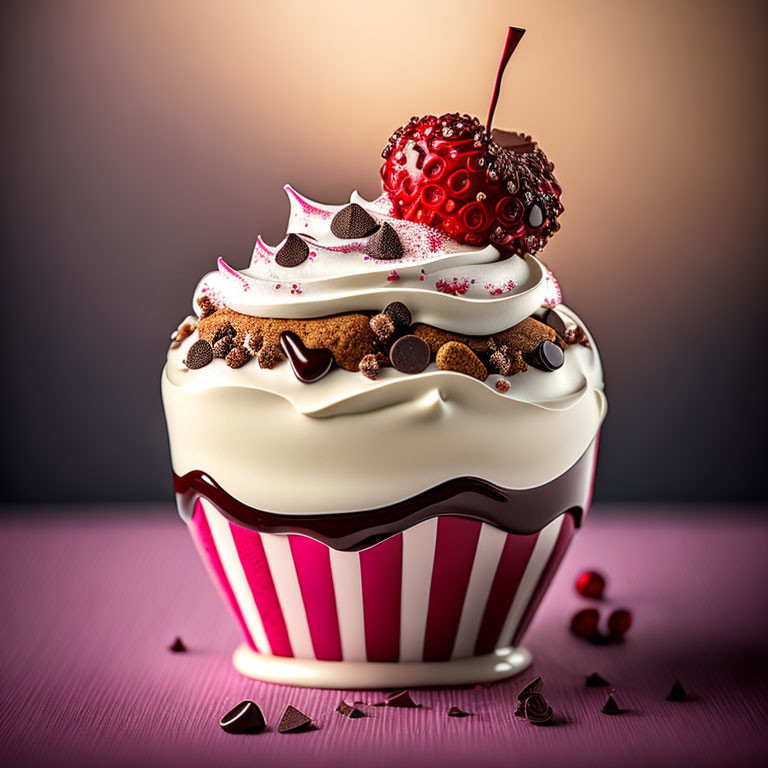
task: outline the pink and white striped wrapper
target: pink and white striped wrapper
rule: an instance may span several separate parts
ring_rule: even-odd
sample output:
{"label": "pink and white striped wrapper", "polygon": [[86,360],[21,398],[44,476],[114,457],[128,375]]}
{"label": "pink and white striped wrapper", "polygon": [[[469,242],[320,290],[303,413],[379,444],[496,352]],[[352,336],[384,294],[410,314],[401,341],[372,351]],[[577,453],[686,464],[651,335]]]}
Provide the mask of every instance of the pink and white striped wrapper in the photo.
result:
{"label": "pink and white striped wrapper", "polygon": [[[575,523],[571,512],[564,512],[535,533],[526,535],[507,533],[489,524],[447,514],[420,523],[363,551],[342,552],[302,535],[260,533],[229,521],[206,498],[199,498],[189,527],[199,550],[239,622],[249,647],[258,654],[318,661],[419,662],[464,659],[517,645],[527,628],[573,536]],[[581,497],[568,506],[589,510],[595,461],[587,461]],[[596,454],[596,441],[589,449]]]}

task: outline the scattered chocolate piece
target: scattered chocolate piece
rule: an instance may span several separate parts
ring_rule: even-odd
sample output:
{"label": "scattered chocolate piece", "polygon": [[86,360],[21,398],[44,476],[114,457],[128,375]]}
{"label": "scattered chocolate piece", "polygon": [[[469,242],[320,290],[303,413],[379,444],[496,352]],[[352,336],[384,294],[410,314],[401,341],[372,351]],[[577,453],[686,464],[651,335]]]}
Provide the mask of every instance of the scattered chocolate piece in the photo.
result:
{"label": "scattered chocolate piece", "polygon": [[533,692],[525,700],[524,708],[525,716],[531,724],[539,726],[548,724],[552,722],[554,718],[554,714],[552,708],[541,693]]}
{"label": "scattered chocolate piece", "polygon": [[554,309],[549,309],[545,315],[544,322],[559,335],[563,337],[566,331],[567,325],[565,320],[561,314]]}
{"label": "scattered chocolate piece", "polygon": [[513,362],[506,345],[504,345],[495,349],[489,357],[489,362],[493,370],[497,373],[504,376],[509,376],[512,372]]}
{"label": "scattered chocolate piece", "polygon": [[387,695],[384,704],[389,707],[412,708],[417,708],[420,706],[414,702],[408,690],[401,690]]}
{"label": "scattered chocolate piece", "polygon": [[672,702],[684,702],[690,700],[691,698],[678,679],[675,679],[672,687],[667,695],[666,700]]}
{"label": "scattered chocolate piece", "polygon": [[396,341],[391,348],[389,356],[392,364],[398,371],[409,374],[417,374],[423,371],[429,363],[431,354],[427,343],[415,335],[405,335]]}
{"label": "scattered chocolate piece", "polygon": [[288,358],[294,373],[299,380],[305,383],[312,383],[324,377],[330,370],[334,361],[331,351],[327,349],[311,349],[306,347],[298,335],[290,331],[283,331],[280,336],[280,345],[283,351]]}
{"label": "scattered chocolate piece", "polygon": [[374,380],[377,378],[380,372],[380,364],[376,355],[372,354],[368,354],[362,358],[359,364],[359,369],[365,377]]}
{"label": "scattered chocolate piece", "polygon": [[213,338],[213,344],[224,338],[234,339],[236,335],[236,330],[230,322],[226,321],[216,328]]}
{"label": "scattered chocolate piece", "polygon": [[450,341],[440,347],[436,355],[436,363],[439,370],[452,371],[462,373],[483,381],[487,378],[488,372],[482,362],[469,347],[458,341]]}
{"label": "scattered chocolate piece", "polygon": [[527,362],[534,367],[544,371],[551,372],[558,369],[563,365],[564,359],[564,354],[562,348],[554,342],[549,340],[543,340],[527,357]]}
{"label": "scattered chocolate piece", "polygon": [[240,345],[237,345],[232,347],[226,356],[225,360],[227,365],[231,368],[236,369],[241,367],[251,359],[251,357],[244,347]]}
{"label": "scattered chocolate piece", "polygon": [[275,367],[281,358],[281,352],[279,346],[272,344],[264,344],[258,354],[258,362],[260,367],[266,369],[271,369]]}
{"label": "scattered chocolate piece", "polygon": [[602,676],[597,673],[593,673],[586,677],[586,687],[603,687],[609,685],[608,681],[605,680]]}
{"label": "scattered chocolate piece", "polygon": [[378,230],[371,236],[366,245],[364,252],[373,258],[381,260],[388,260],[401,258],[403,254],[403,247],[399,237],[393,227],[385,221]]}
{"label": "scattered chocolate piece", "polygon": [[498,379],[495,384],[496,389],[501,393],[504,394],[508,392],[510,388],[510,383],[503,379]]}
{"label": "scattered chocolate piece", "polygon": [[447,714],[448,717],[460,717],[460,718],[473,716],[474,713],[471,713],[463,710],[456,706],[451,706]]}
{"label": "scattered chocolate piece", "polygon": [[294,733],[309,730],[312,726],[312,719],[292,706],[290,704],[285,711],[278,726],[278,732],[282,734],[287,733]]}
{"label": "scattered chocolate piece", "polygon": [[379,226],[370,214],[358,204],[352,202],[336,213],[331,222],[330,227],[332,234],[341,239],[348,239],[366,237],[372,234]]}
{"label": "scattered chocolate piece", "polygon": [[406,305],[402,302],[396,301],[389,304],[384,308],[383,313],[390,317],[395,327],[397,333],[404,333],[409,329],[412,323],[412,314]]}
{"label": "scattered chocolate piece", "polygon": [[615,700],[612,694],[609,695],[602,709],[601,708],[601,713],[608,715],[617,715],[622,713],[623,711],[619,706]]}
{"label": "scattered chocolate piece", "polygon": [[514,715],[520,717],[525,717],[525,704],[528,697],[535,693],[540,693],[543,683],[542,678],[539,676],[532,681],[523,688],[518,695],[517,704]]}
{"label": "scattered chocolate piece", "polygon": [[512,369],[510,375],[515,375],[527,371],[528,366],[523,357],[522,353],[519,351],[514,351],[512,358]]}
{"label": "scattered chocolate piece", "polygon": [[381,313],[372,317],[369,322],[370,327],[377,339],[384,344],[391,339],[395,332],[395,324],[387,314]]}
{"label": "scattered chocolate piece", "polygon": [[203,295],[198,298],[197,303],[201,310],[201,318],[205,318],[213,314],[217,309],[217,307],[209,296]]}
{"label": "scattered chocolate piece", "polygon": [[263,345],[263,337],[261,333],[257,331],[250,331],[246,333],[243,341],[243,345],[247,352],[252,356],[256,356]]}
{"label": "scattered chocolate piece", "polygon": [[221,337],[213,345],[213,354],[215,358],[226,358],[232,346],[232,338],[228,336]]}
{"label": "scattered chocolate piece", "polygon": [[298,266],[308,258],[309,252],[309,247],[297,234],[289,234],[285,242],[276,254],[275,260],[280,267],[291,268]]}
{"label": "scattered chocolate piece", "polygon": [[574,325],[570,325],[563,335],[564,342],[569,345],[580,344],[586,347],[592,347],[584,330],[580,326]]}
{"label": "scattered chocolate piece", "polygon": [[232,734],[260,733],[266,728],[266,722],[262,712],[258,706],[253,701],[245,700],[238,704],[219,719],[219,726],[226,732]]}
{"label": "scattered chocolate piece", "polygon": [[199,339],[192,344],[189,349],[186,358],[184,362],[187,367],[191,369],[199,369],[209,364],[213,359],[213,350],[211,344],[203,339]]}
{"label": "scattered chocolate piece", "polygon": [[187,651],[187,649],[180,637],[176,637],[174,641],[170,647],[169,645],[169,650],[175,653],[182,653]]}
{"label": "scattered chocolate piece", "polygon": [[365,713],[355,706],[347,704],[343,699],[336,708],[336,712],[348,718],[353,719],[365,717]]}

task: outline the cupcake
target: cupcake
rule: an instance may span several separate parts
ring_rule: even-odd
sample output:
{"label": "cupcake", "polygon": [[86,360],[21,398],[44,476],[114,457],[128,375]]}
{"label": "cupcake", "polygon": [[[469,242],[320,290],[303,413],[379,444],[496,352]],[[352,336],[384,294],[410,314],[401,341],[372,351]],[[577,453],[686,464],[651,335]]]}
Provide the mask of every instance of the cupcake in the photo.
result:
{"label": "cupcake", "polygon": [[415,118],[394,132],[383,152],[383,194],[371,201],[354,192],[346,204],[326,206],[286,186],[291,210],[285,238],[273,247],[258,239],[249,265],[240,271],[223,261],[196,286],[192,314],[174,332],[161,382],[179,511],[245,638],[233,658],[238,671],[258,679],[309,686],[352,688],[478,683],[521,672],[532,658],[519,644],[574,534],[589,510],[600,426],[606,410],[600,359],[593,339],[579,317],[562,303],[558,282],[537,255],[557,229],[562,206],[552,164],[529,136],[486,130],[476,117],[451,114]]}

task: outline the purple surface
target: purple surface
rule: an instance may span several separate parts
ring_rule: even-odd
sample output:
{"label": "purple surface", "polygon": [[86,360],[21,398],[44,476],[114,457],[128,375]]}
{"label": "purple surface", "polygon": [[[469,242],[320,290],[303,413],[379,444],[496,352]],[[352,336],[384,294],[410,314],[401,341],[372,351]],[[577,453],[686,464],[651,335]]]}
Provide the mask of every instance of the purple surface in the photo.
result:
{"label": "purple surface", "polygon": [[[766,644],[768,581],[768,528],[761,517],[740,517],[726,510],[680,517],[641,510],[634,515],[598,510],[578,534],[525,640],[534,655],[534,666],[518,679],[487,688],[415,691],[413,698],[427,706],[420,710],[365,709],[371,717],[351,721],[333,712],[342,694],[262,684],[239,677],[230,664],[230,653],[239,641],[236,626],[207,577],[184,527],[168,507],[151,514],[126,508],[125,514],[10,518],[0,528],[1,619],[0,762],[4,765],[128,765],[319,766],[438,765],[611,766],[747,766],[768,761]],[[609,576],[608,597],[600,610],[626,606],[634,612],[635,624],[623,645],[595,647],[571,637],[566,627],[571,613],[589,604],[571,589],[576,574],[585,567],[597,567]],[[538,673],[544,677],[544,692],[561,720],[556,726],[540,729],[512,716],[517,690]],[[259,702],[272,728],[261,735],[231,736],[218,729],[217,718],[244,697]],[[280,736],[274,726],[289,702],[316,719],[318,731]],[[584,676],[595,671],[610,680],[626,713],[612,718],[599,713],[608,690],[584,688]],[[663,700],[675,675],[699,698],[683,704]],[[470,719],[447,718],[444,713],[454,704],[478,714]],[[179,634],[191,651],[173,655],[166,648]],[[362,695],[368,701],[382,700],[380,692]]]}

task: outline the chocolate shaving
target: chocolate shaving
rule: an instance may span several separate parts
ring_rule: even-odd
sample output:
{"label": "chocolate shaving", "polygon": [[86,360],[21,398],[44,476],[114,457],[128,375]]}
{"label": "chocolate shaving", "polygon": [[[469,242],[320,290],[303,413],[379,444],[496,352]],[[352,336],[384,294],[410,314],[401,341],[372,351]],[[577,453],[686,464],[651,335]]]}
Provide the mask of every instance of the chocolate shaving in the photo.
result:
{"label": "chocolate shaving", "polygon": [[451,706],[447,713],[447,717],[458,717],[460,718],[473,716],[475,714],[463,710],[456,706]]}
{"label": "chocolate shaving", "polygon": [[283,245],[276,254],[275,260],[280,267],[291,268],[298,266],[308,258],[309,252],[309,246],[297,235],[293,234],[289,234]]}
{"label": "chocolate shaving", "polygon": [[403,252],[403,247],[399,237],[393,227],[385,221],[380,228],[369,239],[364,250],[365,253],[373,258],[380,260],[389,260],[402,258]]}
{"label": "chocolate shaving", "polygon": [[429,363],[431,354],[427,343],[415,335],[406,335],[397,340],[391,348],[389,356],[392,364],[398,371],[409,374],[417,374],[423,371]]}
{"label": "chocolate shaving", "polygon": [[397,301],[389,304],[383,309],[383,313],[388,316],[394,324],[397,333],[404,333],[409,329],[412,323],[412,314],[404,303]]}
{"label": "chocolate shaving", "polygon": [[226,732],[232,734],[259,733],[265,729],[266,723],[262,712],[258,706],[252,701],[248,700],[244,700],[237,705],[219,719],[219,726]]}
{"label": "chocolate shaving", "polygon": [[389,707],[412,708],[417,708],[420,706],[414,702],[408,690],[401,690],[387,695],[384,705]]}
{"label": "chocolate shaving", "polygon": [[378,227],[377,223],[369,213],[359,205],[355,203],[351,203],[336,213],[331,222],[330,227],[332,234],[341,239],[347,239],[367,237],[373,234]]}
{"label": "chocolate shaving", "polygon": [[622,713],[623,711],[619,706],[615,700],[612,694],[609,695],[601,711],[602,714],[611,715],[617,715]]}
{"label": "chocolate shaving", "polygon": [[523,688],[518,695],[517,700],[517,704],[514,715],[518,717],[525,717],[525,703],[528,697],[535,693],[539,693],[543,685],[542,678],[539,676],[532,681]]}
{"label": "chocolate shaving", "polygon": [[336,712],[351,719],[355,719],[365,717],[365,713],[355,706],[348,704],[342,699],[336,709]]}
{"label": "chocolate shaving", "polygon": [[678,679],[675,679],[673,684],[666,698],[667,701],[674,702],[682,702],[690,700],[692,698],[684,688]]}
{"label": "chocolate shaving", "polygon": [[376,355],[372,354],[368,354],[362,358],[359,364],[359,369],[365,377],[374,380],[377,378],[380,372],[380,364]]}
{"label": "chocolate shaving", "polygon": [[554,714],[552,708],[541,693],[535,692],[527,696],[525,700],[524,711],[525,716],[531,724],[539,726],[548,724],[552,722],[554,718]]}
{"label": "chocolate shaving", "polygon": [[182,653],[187,651],[187,649],[180,637],[176,637],[174,641],[170,647],[169,645],[169,650],[175,653]]}
{"label": "chocolate shaving", "polygon": [[192,344],[189,349],[186,358],[184,362],[187,367],[191,369],[199,369],[209,364],[213,359],[213,350],[211,344],[207,341],[203,339],[199,339]]}
{"label": "chocolate shaving", "polygon": [[608,681],[605,680],[602,676],[597,673],[593,673],[586,677],[586,687],[601,687],[609,685]]}
{"label": "chocolate shaving", "polygon": [[313,727],[311,718],[289,704],[285,711],[278,726],[278,732],[282,734],[287,733],[295,733],[309,730]]}

